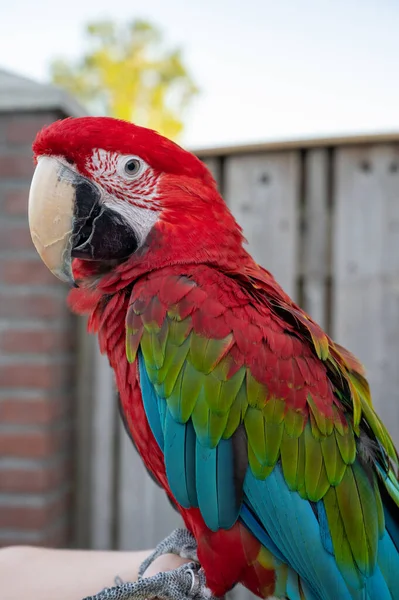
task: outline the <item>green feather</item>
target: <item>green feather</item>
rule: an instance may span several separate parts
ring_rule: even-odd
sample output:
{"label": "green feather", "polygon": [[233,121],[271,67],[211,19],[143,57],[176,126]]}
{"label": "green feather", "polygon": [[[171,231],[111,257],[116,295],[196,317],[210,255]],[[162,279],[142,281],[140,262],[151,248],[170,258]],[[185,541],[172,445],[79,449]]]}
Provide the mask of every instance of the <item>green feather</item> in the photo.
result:
{"label": "green feather", "polygon": [[143,328],[142,326],[139,330],[135,331],[127,329],[126,336],[126,354],[128,362],[132,363],[136,360],[137,352],[142,336]]}
{"label": "green feather", "polygon": [[301,434],[298,438],[298,452],[297,475],[297,490],[302,498],[307,499],[305,484],[305,459],[306,455],[305,446],[305,436]]}
{"label": "green feather", "polygon": [[257,408],[263,408],[267,397],[268,393],[267,387],[263,384],[259,383],[252,375],[249,369],[247,369],[246,374],[246,379],[247,397],[249,406]]}
{"label": "green feather", "polygon": [[345,472],[346,466],[339,451],[335,435],[331,434],[323,438],[320,442],[327,476],[329,483],[334,486],[339,484]]}
{"label": "green feather", "polygon": [[335,431],[335,435],[342,459],[348,466],[354,462],[356,455],[356,446],[353,431],[352,429],[348,428],[342,436],[336,429]]}
{"label": "green feather", "polygon": [[269,466],[273,466],[276,462],[280,454],[280,448],[283,434],[284,430],[284,423],[275,423],[264,420],[265,438],[265,458],[264,463]]}
{"label": "green feather", "polygon": [[209,447],[210,439],[209,425],[210,413],[209,407],[206,400],[203,388],[202,388],[195,405],[192,414],[192,420],[195,431],[198,438],[200,442],[203,446]]}
{"label": "green feather", "polygon": [[157,321],[157,317],[160,312],[161,304],[159,298],[155,295],[151,300],[146,308],[142,313],[142,319],[145,329],[150,333],[158,333],[161,329],[162,324]]}
{"label": "green feather", "polygon": [[288,409],[284,420],[285,424],[285,428],[288,435],[294,437],[299,437],[303,431],[304,426],[305,422],[305,418],[302,412],[297,411],[293,409]]}
{"label": "green feather", "polygon": [[213,448],[219,443],[225,430],[228,418],[228,412],[222,413],[216,413],[211,410],[209,414],[209,447]]}
{"label": "green feather", "polygon": [[184,423],[182,412],[182,394],[181,392],[184,373],[187,363],[184,363],[181,367],[176,380],[171,394],[168,395],[166,399],[169,410],[174,419],[179,423]]}
{"label": "green feather", "polygon": [[[235,371],[236,363],[231,353],[227,353],[217,364],[212,371],[215,377],[222,381],[226,381],[230,378],[229,376],[232,370]],[[239,371],[242,375],[242,380],[245,376],[246,370],[242,367]]]}
{"label": "green feather", "polygon": [[378,538],[378,517],[372,488],[365,473],[358,464],[354,464],[346,469],[342,482],[335,488],[340,512],[343,521],[345,532],[355,560],[361,572],[366,575],[370,575],[375,568]]}
{"label": "green feather", "polygon": [[212,409],[216,411],[220,410],[219,403],[218,401],[221,391],[222,382],[215,378],[211,373],[204,376],[204,390],[205,396],[208,406]]}
{"label": "green feather", "polygon": [[156,333],[151,333],[151,338],[153,358],[153,363],[157,368],[161,368],[164,362],[165,358],[166,346],[168,338],[168,334],[169,328],[167,319],[165,319],[160,330]]}
{"label": "green feather", "polygon": [[215,386],[215,394],[206,395],[208,402],[211,409],[218,410],[225,412],[230,409],[242,385],[245,374],[244,368],[235,373],[228,381],[220,381],[220,379],[215,379],[213,370],[208,377],[217,382],[218,386]]}
{"label": "green feather", "polygon": [[385,519],[383,506],[380,492],[379,490],[377,476],[373,473],[373,487],[376,504],[377,515],[378,521],[378,530],[379,538],[381,539],[385,532]]}
{"label": "green feather", "polygon": [[332,432],[334,424],[332,418],[330,419],[324,415],[322,413],[316,406],[313,397],[308,393],[307,401],[311,411],[311,414],[316,422],[318,428],[323,435],[330,435]]}
{"label": "green feather", "polygon": [[253,408],[250,404],[245,416],[244,422],[249,444],[250,444],[257,459],[261,464],[265,464],[266,448],[264,420],[262,412],[256,408]]}
{"label": "green feather", "polygon": [[311,411],[309,413],[309,421],[313,437],[319,441],[325,437],[324,435],[320,430],[313,415]]}
{"label": "green feather", "polygon": [[243,382],[233,403],[230,409],[227,422],[225,431],[223,435],[223,439],[229,439],[233,434],[236,430],[241,422],[243,422],[248,408],[248,405],[246,393],[246,387],[245,382]]}
{"label": "green feather", "polygon": [[[179,347],[171,346],[170,350],[168,347],[168,352],[174,352],[173,361],[171,362],[168,361],[168,367],[163,384],[163,394],[160,395],[163,397],[168,398],[171,394],[175,386],[179,374],[188,354],[190,347],[190,338],[186,338],[188,339]],[[144,355],[146,362],[147,362],[146,356]]]}
{"label": "green feather", "polygon": [[181,418],[183,422],[187,422],[191,415],[205,381],[209,376],[204,375],[196,370],[190,362],[186,361],[184,371],[182,377],[181,394],[184,401],[181,407]]}
{"label": "green feather", "polygon": [[190,333],[192,328],[192,321],[191,317],[187,317],[186,319],[179,321],[172,319],[168,319],[169,323],[169,342],[174,345],[179,346],[186,340]]}
{"label": "green feather", "polygon": [[[146,364],[147,370],[150,376],[151,382],[161,387],[160,388],[162,397],[165,397],[164,389],[162,385],[165,381],[170,370],[174,368],[174,365],[181,364],[181,356],[187,356],[189,348],[189,342],[186,340],[186,344],[179,347],[171,344],[167,344],[165,352],[165,357],[163,365],[157,369],[153,366],[149,364]],[[169,388],[167,392],[171,392]]]}
{"label": "green feather", "polygon": [[299,443],[298,438],[289,437],[284,429],[281,445],[281,454],[283,473],[288,486],[291,491],[295,491],[297,488],[298,460],[299,454]]}
{"label": "green feather", "polygon": [[248,459],[250,467],[254,475],[259,479],[264,480],[273,470],[274,466],[268,466],[260,463],[255,454],[250,443],[248,445]]}
{"label": "green feather", "polygon": [[366,400],[362,400],[362,406],[364,414],[373,432],[377,438],[382,444],[387,453],[397,466],[398,463],[398,456],[395,448],[388,432],[370,405]]}
{"label": "green feather", "polygon": [[305,428],[304,434],[305,442],[305,483],[306,493],[309,500],[316,502],[320,500],[326,492],[330,485],[328,481],[323,460],[320,441],[314,438],[309,422]]}
{"label": "green feather", "polygon": [[214,368],[231,346],[233,342],[233,335],[231,334],[222,339],[210,339],[200,335],[193,333],[191,337],[191,342],[189,359],[198,371],[202,372],[207,374]]}
{"label": "green feather", "polygon": [[279,424],[283,422],[286,408],[286,402],[282,399],[274,397],[270,397],[266,402],[263,411],[264,416],[267,422]]}
{"label": "green feather", "polygon": [[343,575],[350,586],[356,589],[360,589],[363,585],[362,579],[355,563],[342,518],[336,492],[337,488],[331,486],[323,498],[325,508],[336,561]]}

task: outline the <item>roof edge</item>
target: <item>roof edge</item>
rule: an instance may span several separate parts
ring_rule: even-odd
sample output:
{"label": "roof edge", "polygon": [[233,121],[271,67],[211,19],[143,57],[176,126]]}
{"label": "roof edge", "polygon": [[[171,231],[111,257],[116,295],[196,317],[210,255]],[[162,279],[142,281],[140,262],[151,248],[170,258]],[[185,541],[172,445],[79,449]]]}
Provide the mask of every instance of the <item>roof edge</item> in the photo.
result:
{"label": "roof edge", "polygon": [[399,131],[397,132],[386,132],[363,134],[343,135],[327,137],[319,137],[289,140],[279,140],[261,143],[254,143],[224,146],[208,147],[203,148],[191,149],[194,154],[200,158],[217,157],[241,154],[248,154],[264,152],[307,149],[340,146],[361,145],[389,143],[399,143]]}

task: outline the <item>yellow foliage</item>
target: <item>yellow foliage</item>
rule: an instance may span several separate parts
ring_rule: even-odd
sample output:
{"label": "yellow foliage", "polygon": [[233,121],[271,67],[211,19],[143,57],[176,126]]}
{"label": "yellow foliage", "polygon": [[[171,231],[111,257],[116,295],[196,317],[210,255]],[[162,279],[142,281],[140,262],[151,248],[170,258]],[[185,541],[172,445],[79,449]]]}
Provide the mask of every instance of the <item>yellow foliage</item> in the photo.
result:
{"label": "yellow foliage", "polygon": [[96,22],[88,25],[86,31],[89,42],[89,51],[75,64],[62,59],[55,60],[51,65],[51,76],[53,83],[61,87],[76,97],[94,114],[104,114],[130,121],[156,130],[170,138],[177,138],[183,129],[182,115],[198,91],[184,64],[179,50],[166,50],[161,46],[162,38],[160,32],[147,22],[137,20],[127,25],[119,26],[109,21]]}

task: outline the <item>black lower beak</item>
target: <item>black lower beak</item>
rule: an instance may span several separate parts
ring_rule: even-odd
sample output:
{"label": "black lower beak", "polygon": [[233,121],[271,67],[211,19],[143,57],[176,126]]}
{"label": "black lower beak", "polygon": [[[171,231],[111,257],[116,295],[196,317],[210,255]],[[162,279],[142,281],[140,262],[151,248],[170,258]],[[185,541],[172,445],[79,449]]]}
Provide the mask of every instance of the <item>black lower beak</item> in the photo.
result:
{"label": "black lower beak", "polygon": [[87,180],[82,180],[76,186],[76,199],[75,203],[71,255],[74,258],[93,261],[117,261],[125,259],[136,251],[139,244],[137,236],[132,228],[119,213],[102,203],[99,189]]}

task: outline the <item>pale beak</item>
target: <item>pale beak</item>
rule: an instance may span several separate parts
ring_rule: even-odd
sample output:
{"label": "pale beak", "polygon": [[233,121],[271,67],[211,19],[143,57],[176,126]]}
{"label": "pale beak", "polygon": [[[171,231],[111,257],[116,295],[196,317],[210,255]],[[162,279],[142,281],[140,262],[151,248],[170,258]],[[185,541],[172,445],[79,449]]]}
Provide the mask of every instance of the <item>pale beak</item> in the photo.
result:
{"label": "pale beak", "polygon": [[64,282],[74,284],[71,263],[71,251],[74,215],[74,208],[76,197],[76,174],[54,157],[39,157],[38,162],[32,181],[29,196],[29,224],[32,240],[42,260],[52,273]]}
{"label": "pale beak", "polygon": [[103,266],[108,265],[110,269],[114,264],[126,259],[139,248],[139,238],[129,222],[120,214],[103,201],[103,191],[100,186],[70,168],[58,159],[53,157],[44,156],[39,158],[32,182],[29,197],[29,224],[32,240],[42,260],[52,273],[65,282],[75,285],[72,268],[72,258],[88,261],[96,261]]}

